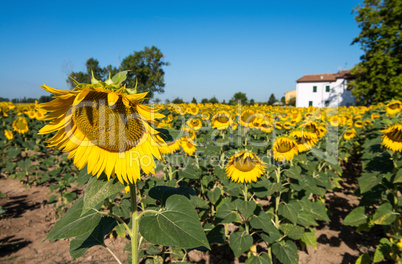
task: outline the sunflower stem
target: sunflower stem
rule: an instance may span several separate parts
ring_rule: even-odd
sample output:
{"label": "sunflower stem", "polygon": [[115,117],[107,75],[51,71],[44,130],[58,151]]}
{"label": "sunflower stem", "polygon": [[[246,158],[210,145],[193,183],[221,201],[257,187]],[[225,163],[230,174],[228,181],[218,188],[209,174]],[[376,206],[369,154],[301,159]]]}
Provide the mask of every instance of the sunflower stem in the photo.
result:
{"label": "sunflower stem", "polygon": [[131,199],[132,207],[132,234],[131,238],[132,256],[132,264],[138,264],[138,221],[137,208],[137,204],[136,185],[131,183],[129,184],[130,190]]}
{"label": "sunflower stem", "polygon": [[244,185],[244,201],[247,202],[248,191],[248,187],[246,182]]}

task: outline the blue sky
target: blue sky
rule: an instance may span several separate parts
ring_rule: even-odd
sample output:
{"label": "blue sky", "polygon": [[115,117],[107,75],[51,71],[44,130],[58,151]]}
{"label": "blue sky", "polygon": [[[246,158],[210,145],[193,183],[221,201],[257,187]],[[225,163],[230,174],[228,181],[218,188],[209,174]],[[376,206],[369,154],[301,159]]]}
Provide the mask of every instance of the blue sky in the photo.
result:
{"label": "blue sky", "polygon": [[148,1],[53,1],[3,1],[0,13],[1,56],[0,65],[0,96],[9,98],[36,97],[48,94],[39,87],[44,83],[55,88],[67,89],[66,76],[72,71],[83,71],[86,60],[92,57],[100,61],[101,66],[112,65],[117,67],[123,58],[152,44],[162,51],[171,65],[165,68],[165,93],[154,96],[163,100],[180,97],[187,101],[215,96],[220,100],[228,100],[239,90],[257,101],[267,101],[272,92],[279,99],[288,91],[295,89],[297,79],[306,74],[335,72],[345,68],[349,69],[358,63],[362,53],[359,46],[350,44],[360,31],[351,10],[363,1],[348,0],[330,1]]}

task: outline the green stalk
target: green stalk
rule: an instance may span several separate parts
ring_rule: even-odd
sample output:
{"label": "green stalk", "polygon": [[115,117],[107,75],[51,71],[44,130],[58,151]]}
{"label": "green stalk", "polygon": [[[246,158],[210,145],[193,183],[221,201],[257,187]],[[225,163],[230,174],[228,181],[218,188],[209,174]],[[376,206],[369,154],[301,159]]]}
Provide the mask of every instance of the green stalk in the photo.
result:
{"label": "green stalk", "polygon": [[132,234],[131,238],[132,254],[132,264],[138,264],[138,227],[137,206],[136,185],[130,183],[129,188],[130,186],[130,191],[132,207]]}

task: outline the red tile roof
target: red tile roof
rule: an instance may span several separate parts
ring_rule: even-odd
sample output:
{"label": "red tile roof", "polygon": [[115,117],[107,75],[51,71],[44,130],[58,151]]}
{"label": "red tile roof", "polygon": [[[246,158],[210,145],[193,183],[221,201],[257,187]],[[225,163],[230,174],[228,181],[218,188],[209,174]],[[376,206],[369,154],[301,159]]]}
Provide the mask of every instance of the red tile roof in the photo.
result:
{"label": "red tile roof", "polygon": [[315,82],[328,81],[332,82],[339,78],[350,79],[354,78],[353,77],[350,72],[350,70],[346,70],[336,73],[331,73],[317,74],[313,74],[305,75],[297,80],[296,81],[297,83],[302,82]]}

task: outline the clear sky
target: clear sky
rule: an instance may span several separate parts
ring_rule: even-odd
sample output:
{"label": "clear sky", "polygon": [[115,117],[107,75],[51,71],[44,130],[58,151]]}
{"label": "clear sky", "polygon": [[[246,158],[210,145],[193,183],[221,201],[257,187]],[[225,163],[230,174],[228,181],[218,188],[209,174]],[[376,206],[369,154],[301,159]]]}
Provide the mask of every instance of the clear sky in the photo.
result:
{"label": "clear sky", "polygon": [[59,89],[67,89],[66,76],[72,71],[85,71],[85,61],[92,57],[99,60],[101,67],[108,65],[118,66],[124,57],[154,45],[161,50],[171,64],[165,68],[165,93],[154,96],[162,100],[180,97],[188,102],[194,97],[198,100],[215,96],[220,100],[229,100],[235,93],[240,91],[257,101],[267,101],[272,92],[278,100],[288,91],[295,89],[297,79],[307,74],[336,72],[340,69],[349,69],[359,62],[362,52],[357,44],[351,46],[352,41],[360,32],[351,10],[363,1],[351,0],[325,1],[320,0],[264,1],[206,1],[89,1],[39,1],[2,1],[0,12],[0,96],[9,98],[38,97],[48,94],[39,87],[43,83]]}

